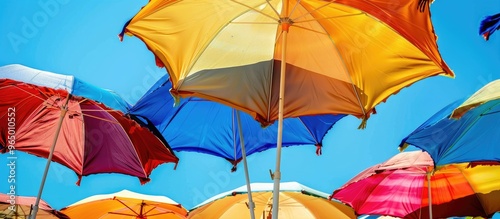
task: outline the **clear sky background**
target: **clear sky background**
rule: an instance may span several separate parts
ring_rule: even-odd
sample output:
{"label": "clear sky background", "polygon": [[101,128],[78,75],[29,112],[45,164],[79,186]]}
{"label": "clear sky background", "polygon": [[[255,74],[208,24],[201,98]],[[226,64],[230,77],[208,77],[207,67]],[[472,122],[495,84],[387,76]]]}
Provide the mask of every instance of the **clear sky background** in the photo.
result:
{"label": "clear sky background", "polygon": [[[314,146],[284,148],[282,155],[282,181],[294,181],[329,194],[362,170],[385,160],[398,153],[397,147],[401,140],[434,113],[456,99],[468,96],[489,82],[500,78],[500,33],[493,35],[487,43],[478,33],[479,22],[485,16],[500,12],[500,0],[467,1],[436,0],[431,6],[432,18],[441,54],[456,75],[455,79],[439,76],[422,80],[396,94],[377,107],[377,113],[369,119],[366,130],[356,129],[361,121],[351,116],[342,119],[329,132],[323,142],[323,155],[316,156]],[[117,36],[123,25],[146,4],[147,0],[108,0],[104,1],[88,0],[2,0],[0,4],[0,66],[16,63],[43,70],[72,75],[98,86],[116,91],[130,103],[135,103],[166,71],[156,67],[153,55],[138,38],[126,36],[121,43]],[[237,172],[230,173],[231,165],[223,159],[203,154],[187,152],[177,152],[180,162],[175,172],[172,164],[164,164],[155,169],[148,184],[141,186],[137,178],[116,174],[103,174],[84,177],[80,186],[76,186],[77,176],[64,166],[52,163],[42,198],[53,207],[59,209],[91,195],[117,192],[125,188],[140,193],[169,196],[189,209],[212,196],[245,184],[242,163]],[[18,152],[16,186],[18,195],[36,196],[46,160]],[[267,170],[275,168],[275,150],[269,150],[249,157],[250,175],[252,182],[272,182]],[[7,155],[0,155],[0,193],[8,192]]]}

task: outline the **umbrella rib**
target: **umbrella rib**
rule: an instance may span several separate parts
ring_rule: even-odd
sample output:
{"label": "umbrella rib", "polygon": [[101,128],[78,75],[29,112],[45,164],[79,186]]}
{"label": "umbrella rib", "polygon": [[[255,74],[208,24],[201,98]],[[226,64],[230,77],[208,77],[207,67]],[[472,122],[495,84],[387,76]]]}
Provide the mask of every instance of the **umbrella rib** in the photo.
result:
{"label": "umbrella rib", "polygon": [[[305,16],[310,15],[312,16],[312,13],[317,11],[323,8],[329,6],[327,5],[333,4],[334,1],[330,1],[332,2],[329,2],[311,11],[308,11],[308,13],[303,14],[297,17],[291,19],[295,22],[293,23],[297,22],[295,20],[299,19]],[[299,3],[299,0],[296,5],[296,7]],[[290,13],[290,17],[292,14],[293,13]],[[295,10],[295,7],[294,8]]]}
{"label": "umbrella rib", "polygon": [[[143,213],[143,215],[147,215],[147,212],[148,213],[153,210],[157,208],[156,206],[152,206],[152,208],[147,211]],[[152,215],[148,215],[149,216],[154,216]],[[144,199],[143,202],[144,204]]]}
{"label": "umbrella rib", "polygon": [[[129,206],[127,205],[119,199],[117,198],[119,197],[115,197],[114,200],[118,201],[120,203],[130,210],[134,213],[136,214],[134,215],[130,215],[133,216],[139,216],[139,214]],[[114,214],[114,212],[110,212],[108,213]],[[118,213],[116,214],[120,214],[122,213]]]}
{"label": "umbrella rib", "polygon": [[[20,88],[19,86],[13,85],[12,86],[24,92],[28,93],[28,94],[41,100],[42,101],[46,101],[40,97],[37,96],[29,92],[24,89]],[[43,92],[35,87],[36,91],[37,90],[43,95],[47,97],[44,92]]]}
{"label": "umbrella rib", "polygon": [[124,213],[112,212],[106,212],[109,214],[117,215],[132,216],[137,216],[139,215],[129,214]]}
{"label": "umbrella rib", "polygon": [[[109,110],[103,109],[102,110],[96,109],[98,110],[92,109],[84,109],[86,110],[81,110],[81,112],[121,112],[120,110],[110,109]],[[79,103],[81,103],[80,101]]]}
{"label": "umbrella rib", "polygon": [[317,140],[310,129],[309,128],[303,121],[301,117],[297,117],[298,121],[299,120],[302,125],[303,123],[303,125],[307,131],[314,140],[316,144],[321,143],[317,141]]}
{"label": "umbrella rib", "polygon": [[234,160],[233,166],[234,164],[234,168],[236,168],[237,152],[236,153],[237,148],[236,141],[236,134],[235,121],[235,117],[234,113],[235,109],[232,109],[231,112],[231,117],[232,121],[231,126],[232,124],[233,138]]}
{"label": "umbrella rib", "polygon": [[[451,150],[459,140],[460,140],[464,137],[466,133],[468,133],[473,126],[478,122],[481,116],[479,116],[474,119],[474,120],[460,135],[451,145],[450,143],[450,147],[449,147],[442,153],[445,154]],[[489,111],[494,107],[500,104],[500,102],[499,102],[490,107],[484,111],[483,112],[481,115],[484,113],[487,113]]]}
{"label": "umbrella rib", "polygon": [[500,111],[494,111],[492,112],[483,113],[479,116],[484,116],[493,114],[500,113]]}
{"label": "umbrella rib", "polygon": [[[119,122],[107,119],[106,119],[99,117],[93,115],[85,114],[82,112],[81,111],[82,115],[84,115],[88,117],[103,121],[115,124],[120,124]],[[69,112],[74,112],[79,113],[78,111],[71,111]],[[103,111],[105,111],[104,109]]]}
{"label": "umbrella rib", "polygon": [[314,21],[325,20],[340,18],[348,17],[352,16],[365,15],[367,14],[365,12],[361,12],[359,13],[353,14],[343,15],[328,17],[323,17],[320,19],[311,19],[298,21],[294,21],[294,23],[302,23]]}
{"label": "umbrella rib", "polygon": [[[241,2],[234,0],[230,0],[233,2],[243,6],[251,10],[261,14],[274,20],[278,22],[279,22],[279,19],[276,19],[276,18],[269,15],[263,13],[259,10],[257,10],[254,8]],[[266,0],[267,4],[271,7],[278,17],[280,16],[277,10],[270,4],[269,0]]]}
{"label": "umbrella rib", "polygon": [[[283,195],[295,201],[300,204],[297,206],[301,206],[305,208],[303,209],[306,209],[309,213],[317,218],[320,218],[314,214],[314,211],[312,211],[305,205],[308,205],[304,202],[299,201],[299,199],[296,199],[291,197],[284,194]],[[311,196],[310,200],[320,200],[323,199],[318,197],[312,196]],[[282,204],[279,205],[282,206]]]}

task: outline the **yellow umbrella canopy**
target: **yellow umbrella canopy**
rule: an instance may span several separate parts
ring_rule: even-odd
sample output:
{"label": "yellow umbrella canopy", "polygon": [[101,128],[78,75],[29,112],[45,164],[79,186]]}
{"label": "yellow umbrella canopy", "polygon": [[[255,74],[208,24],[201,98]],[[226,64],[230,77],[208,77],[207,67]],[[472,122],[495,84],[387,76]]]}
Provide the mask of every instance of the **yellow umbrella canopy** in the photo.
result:
{"label": "yellow umbrella canopy", "polygon": [[419,6],[427,8],[428,4],[420,5],[418,0],[383,1],[377,0],[198,0],[151,0],[126,24],[122,33],[139,37],[155,55],[160,66],[165,66],[172,82],[172,93],[177,96],[197,96],[223,103],[251,114],[263,124],[269,124],[278,119],[280,72],[286,72],[284,79],[284,105],[283,114],[284,118],[318,114],[348,114],[367,119],[377,105],[401,89],[427,77],[441,74],[453,76],[452,72],[443,60],[438,50],[429,10],[418,11]]}
{"label": "yellow umbrella canopy", "polygon": [[156,218],[160,219],[185,219],[188,211],[179,204],[168,197],[147,195],[137,193],[126,190],[121,191],[113,194],[97,195],[86,198],[60,210],[73,219],[88,219],[92,218],[109,219],[152,219]]}
{"label": "yellow umbrella canopy", "polygon": [[[304,219],[326,218],[347,219],[355,219],[356,217],[353,210],[349,207],[341,203],[328,200],[327,194],[312,189],[295,182],[281,183],[281,187],[279,202],[279,218],[286,219],[293,219],[297,218]],[[188,218],[197,219],[205,218],[222,219],[245,218],[250,218],[246,185],[233,190],[222,193],[213,197],[202,203],[190,211]],[[272,197],[273,183],[251,183],[252,193],[252,197],[255,204],[255,212],[256,218],[266,219],[271,217],[272,211]]]}
{"label": "yellow umbrella canopy", "polygon": [[[120,35],[127,34],[139,37],[155,55],[158,66],[165,66],[172,82],[171,93],[176,97],[196,96],[222,103],[248,113],[265,126],[278,120],[276,168],[273,177],[275,184],[274,206],[278,206],[279,199],[280,163],[283,126],[283,118],[322,114],[348,114],[364,119],[359,128],[364,128],[370,115],[375,112],[375,106],[403,88],[425,78],[441,74],[453,77],[453,73],[445,63],[438,50],[429,10],[420,10],[429,7],[429,3],[421,4],[416,0],[381,1],[377,0],[150,0],[124,27]],[[279,208],[275,208],[274,215],[278,215]]]}

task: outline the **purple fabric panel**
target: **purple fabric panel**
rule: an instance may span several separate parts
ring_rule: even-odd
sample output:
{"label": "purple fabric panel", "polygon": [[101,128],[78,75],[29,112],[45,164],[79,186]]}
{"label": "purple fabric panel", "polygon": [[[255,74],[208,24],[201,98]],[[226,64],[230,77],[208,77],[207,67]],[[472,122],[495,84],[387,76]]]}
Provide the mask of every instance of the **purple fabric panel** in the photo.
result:
{"label": "purple fabric panel", "polygon": [[121,173],[141,177],[147,177],[143,170],[137,154],[134,147],[129,139],[127,133],[113,117],[99,107],[88,102],[83,102],[81,107],[84,114],[85,132],[85,145],[84,168],[84,175],[96,173]]}

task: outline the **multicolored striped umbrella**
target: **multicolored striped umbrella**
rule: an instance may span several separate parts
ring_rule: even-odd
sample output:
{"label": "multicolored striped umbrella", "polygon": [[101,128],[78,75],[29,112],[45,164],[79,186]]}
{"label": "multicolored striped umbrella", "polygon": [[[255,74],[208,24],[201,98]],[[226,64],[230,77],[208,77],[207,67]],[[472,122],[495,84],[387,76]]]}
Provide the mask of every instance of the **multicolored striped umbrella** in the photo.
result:
{"label": "multicolored striped umbrella", "polygon": [[[384,215],[412,219],[429,218],[429,190],[431,199],[432,218],[443,218],[455,216],[476,216],[491,217],[495,212],[500,211],[500,172],[500,165],[492,165],[477,163],[465,163],[445,165],[433,169],[434,165],[430,157],[426,152],[415,151],[401,153],[381,164],[371,167],[359,174],[340,188],[334,191],[331,197],[339,200],[353,207],[357,214]],[[430,191],[428,182],[430,180]]]}

